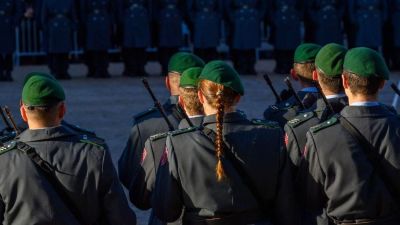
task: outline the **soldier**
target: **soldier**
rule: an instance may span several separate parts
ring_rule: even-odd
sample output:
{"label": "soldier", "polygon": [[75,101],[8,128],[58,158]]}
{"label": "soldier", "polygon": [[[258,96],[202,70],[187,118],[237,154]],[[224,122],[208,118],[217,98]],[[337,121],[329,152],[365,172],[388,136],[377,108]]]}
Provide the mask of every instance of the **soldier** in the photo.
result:
{"label": "soldier", "polygon": [[151,37],[150,34],[150,23],[151,19],[150,8],[150,1],[144,0],[119,0],[118,16],[119,20],[119,25],[118,29],[122,32],[120,37],[122,42],[122,54],[125,67],[123,74],[123,76],[134,77],[146,75],[144,67],[146,63],[146,48],[150,46]]}
{"label": "soldier", "polygon": [[171,132],[167,138],[166,147],[160,161],[153,198],[153,209],[157,217],[165,221],[173,221],[180,217],[183,207],[185,211],[183,217],[183,224],[233,224],[237,225],[252,224],[267,224],[270,219],[275,224],[297,224],[296,210],[293,195],[292,177],[287,163],[288,158],[282,142],[282,132],[275,123],[265,123],[259,120],[250,121],[241,113],[235,110],[237,104],[244,93],[244,89],[238,73],[223,61],[211,61],[204,68],[199,78],[199,98],[203,106],[205,115],[202,128],[194,127]]}
{"label": "soldier", "polygon": [[20,19],[22,16],[22,2],[19,0],[5,0],[0,3],[0,57],[0,81],[13,81],[11,74],[13,69],[13,62],[12,55],[15,50],[15,28],[19,25]]}
{"label": "soldier", "polygon": [[207,62],[212,60],[218,57],[217,51],[217,47],[220,42],[220,38],[222,13],[223,9],[222,0],[189,0],[187,4],[189,14],[190,22],[192,29],[192,41],[194,48],[194,53],[199,56]]}
{"label": "soldier", "polygon": [[108,58],[108,51],[111,47],[111,40],[114,33],[114,25],[116,21],[116,6],[115,1],[109,0],[80,0],[80,12],[85,34],[85,49],[86,63],[88,67],[88,77],[102,78],[106,78],[110,77],[108,70],[109,63]]}
{"label": "soldier", "polygon": [[355,30],[355,46],[363,46],[378,50],[379,47],[382,46],[382,34],[383,24],[387,18],[387,4],[386,0],[349,0],[348,3],[349,10],[348,11],[350,20]]}
{"label": "soldier", "polygon": [[[129,190],[132,181],[137,175],[139,171],[140,163],[145,142],[150,136],[160,133],[168,131],[169,129],[163,118],[155,107],[134,116],[134,123],[129,138],[118,163],[119,176],[122,183]],[[168,68],[169,72],[166,78],[166,85],[171,95],[168,101],[163,106],[169,120],[176,129],[183,116],[182,111],[178,106],[179,84],[180,76],[182,72],[191,67],[200,67],[204,66],[204,62],[198,57],[189,53],[179,52],[171,57]]]}
{"label": "soldier", "polygon": [[383,52],[387,63],[389,67],[394,70],[400,70],[400,12],[400,0],[388,0],[388,6],[389,12],[388,19],[385,25],[384,32],[385,36],[384,34]]}
{"label": "soldier", "polygon": [[20,134],[15,141],[0,149],[1,170],[0,175],[1,182],[0,187],[0,220],[2,224],[97,224],[101,223],[124,224],[136,224],[136,218],[134,212],[130,209],[122,188],[120,184],[107,147],[103,141],[77,133],[61,125],[61,121],[66,113],[65,96],[64,90],[56,80],[41,76],[35,76],[28,79],[22,91],[22,98],[20,108],[22,119],[28,123],[29,129]]}
{"label": "soldier", "polygon": [[343,43],[342,26],[342,19],[344,14],[345,6],[345,0],[308,0],[305,8],[307,20],[306,22],[311,23],[305,27],[311,29],[306,31],[311,36],[309,41],[322,45],[325,45],[332,42],[340,44]]}
{"label": "soldier", "polygon": [[323,93],[334,111],[331,111],[322,98],[319,98],[316,103],[316,108],[315,110],[300,114],[286,124],[285,129],[286,133],[285,138],[286,146],[293,165],[297,168],[299,166],[301,158],[306,142],[306,134],[309,128],[322,122],[330,118],[333,114],[338,113],[347,105],[347,98],[343,89],[341,76],[343,69],[343,62],[347,49],[341,45],[330,43],[321,48],[316,57],[315,62],[316,69],[313,73],[313,79],[318,82]]}
{"label": "soldier", "polygon": [[77,28],[77,16],[75,8],[74,0],[56,1],[58,0],[43,0],[39,1],[42,8],[40,12],[41,16],[41,25],[43,29],[44,37],[44,48],[48,55],[48,64],[51,74],[54,74],[57,79],[69,79],[71,78],[68,72],[69,63],[68,58],[69,53],[73,48],[73,34]]}
{"label": "soldier", "polygon": [[[145,145],[140,166],[142,169],[133,181],[129,191],[131,202],[140,209],[146,210],[151,208],[151,198],[155,183],[159,163],[165,148],[165,144],[168,132],[162,133],[151,136],[145,143]],[[183,71],[180,81],[180,88],[179,103],[184,109],[194,126],[199,126],[201,125],[204,114],[202,106],[197,96],[197,88],[198,78],[202,70],[202,67],[194,67]],[[162,224],[166,224],[155,217],[152,212],[149,222],[149,225]],[[178,128],[181,129],[190,127],[188,123],[185,119],[182,119],[179,124]],[[168,224],[181,224],[180,220]]]}
{"label": "soldier", "polygon": [[162,74],[168,74],[168,61],[174,53],[178,52],[180,47],[183,45],[183,36],[182,25],[184,21],[185,11],[185,1],[181,0],[153,0],[153,12],[155,23],[155,33],[158,34],[157,39],[157,43],[160,63],[162,67]]}
{"label": "soldier", "polygon": [[254,66],[255,62],[255,49],[258,48],[261,43],[261,22],[265,16],[267,4],[265,0],[225,0],[226,8],[228,16],[227,20],[230,24],[232,35],[231,33],[232,39],[230,45],[232,52],[233,62],[235,67],[240,74],[246,75],[255,74]]}
{"label": "soldier", "polygon": [[292,57],[295,49],[301,42],[300,23],[303,18],[304,10],[303,0],[271,0],[272,3],[270,7],[268,7],[269,11],[267,21],[271,26],[271,42],[274,46],[274,54],[276,61],[276,66],[274,72],[280,74],[287,74],[291,67],[293,63]]}
{"label": "soldier", "polygon": [[378,102],[379,91],[383,88],[390,73],[383,59],[378,52],[368,48],[361,47],[349,50],[345,57],[342,76],[344,88],[350,104],[344,108],[339,115],[335,116],[323,123],[311,128],[307,135],[307,142],[301,169],[302,174],[301,191],[304,195],[304,202],[305,212],[312,215],[325,210],[330,221],[335,224],[385,224],[389,225],[399,224],[400,220],[398,192],[400,193],[399,179],[400,155],[399,149],[400,141],[400,120],[397,114],[391,111],[385,106]]}
{"label": "soldier", "polygon": [[295,96],[293,96],[286,100],[274,105],[269,106],[264,112],[264,118],[268,120],[277,121],[283,129],[286,122],[294,118],[298,113],[301,110],[304,110],[311,107],[315,102],[317,98],[317,93],[318,91],[315,87],[312,78],[313,71],[316,69],[314,64],[315,58],[321,47],[321,46],[315,44],[309,43],[305,43],[298,46],[294,54],[294,62],[293,67],[290,72],[291,76],[294,80],[299,81],[302,88],[297,94],[302,102],[306,108],[305,109],[301,109],[300,104],[296,99]]}

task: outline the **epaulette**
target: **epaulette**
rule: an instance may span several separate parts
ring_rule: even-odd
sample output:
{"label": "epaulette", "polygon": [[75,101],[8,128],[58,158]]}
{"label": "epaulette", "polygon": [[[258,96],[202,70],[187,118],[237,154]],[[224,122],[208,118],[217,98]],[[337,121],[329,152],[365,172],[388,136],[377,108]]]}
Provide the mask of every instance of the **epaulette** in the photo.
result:
{"label": "epaulette", "polygon": [[85,143],[93,145],[98,147],[102,149],[104,149],[106,144],[105,143],[104,139],[99,138],[94,136],[89,136],[84,134],[80,136],[80,141],[81,143]]}
{"label": "epaulette", "polygon": [[305,122],[309,120],[315,116],[314,112],[306,112],[308,113],[304,113],[297,116],[293,119],[288,121],[287,123],[290,127],[294,128]]}
{"label": "epaulette", "polygon": [[170,132],[163,132],[165,133],[161,133],[150,136],[149,138],[151,141],[155,141],[163,138],[166,138]]}
{"label": "epaulette", "polygon": [[153,108],[149,108],[148,110],[141,112],[137,114],[133,117],[135,120],[138,120],[147,115],[150,115],[148,114],[155,112],[153,111],[157,111],[157,108],[155,107],[151,107]]}
{"label": "epaulette", "polygon": [[175,136],[180,134],[187,133],[192,131],[197,130],[200,128],[195,126],[193,127],[192,127],[176,130],[168,133],[172,136]]}
{"label": "epaulette", "polygon": [[280,128],[279,123],[274,121],[264,120],[257,119],[253,119],[251,120],[252,124],[257,125],[262,125],[262,126],[274,129]]}
{"label": "epaulette", "polygon": [[336,115],[332,117],[326,121],[310,128],[310,131],[314,134],[318,132],[339,122],[338,115]]}
{"label": "epaulette", "polygon": [[15,146],[16,148],[16,143],[15,141],[11,141],[11,142],[6,143],[4,146],[0,147],[0,155],[1,155],[14,149],[16,149]]}

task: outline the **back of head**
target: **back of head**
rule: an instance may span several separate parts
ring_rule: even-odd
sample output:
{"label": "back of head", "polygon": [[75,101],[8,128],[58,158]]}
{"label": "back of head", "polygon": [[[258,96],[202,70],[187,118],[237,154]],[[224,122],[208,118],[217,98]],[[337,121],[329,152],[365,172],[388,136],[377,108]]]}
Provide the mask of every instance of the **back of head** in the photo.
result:
{"label": "back of head", "polygon": [[316,57],[315,64],[318,75],[318,81],[321,86],[323,90],[327,90],[336,94],[341,93],[344,91],[342,83],[342,76],[344,59],[347,49],[343,46],[335,43],[331,43],[322,47],[318,53]]}
{"label": "back of head", "polygon": [[305,83],[312,83],[312,74],[315,69],[315,59],[317,54],[321,48],[321,46],[316,44],[310,43],[303,43],[296,48],[294,55],[294,63],[293,68],[296,74],[301,81]]}
{"label": "back of head", "polygon": [[244,88],[238,73],[234,69],[224,62],[216,60],[218,61],[212,61],[205,65],[199,78],[199,91],[204,95],[206,99],[217,111],[216,118],[217,122],[216,126],[217,130],[217,136],[215,145],[218,162],[216,168],[216,175],[218,180],[221,181],[225,176],[225,175],[221,160],[223,152],[223,118],[226,110],[234,106],[236,103],[237,96],[244,95]]}
{"label": "back of head", "polygon": [[343,74],[348,80],[349,87],[352,94],[356,95],[358,94],[366,96],[372,96],[377,94],[384,81],[389,79],[389,70],[382,56],[376,51],[372,49],[364,47],[359,47],[351,49],[346,53],[343,66]]}
{"label": "back of head", "polygon": [[201,67],[194,67],[188,69],[183,72],[181,77],[180,80],[180,96],[183,100],[186,113],[190,116],[199,115],[203,115],[204,113],[203,108],[199,100],[198,95],[198,90],[197,85],[198,87],[198,79],[200,75],[203,68]]}

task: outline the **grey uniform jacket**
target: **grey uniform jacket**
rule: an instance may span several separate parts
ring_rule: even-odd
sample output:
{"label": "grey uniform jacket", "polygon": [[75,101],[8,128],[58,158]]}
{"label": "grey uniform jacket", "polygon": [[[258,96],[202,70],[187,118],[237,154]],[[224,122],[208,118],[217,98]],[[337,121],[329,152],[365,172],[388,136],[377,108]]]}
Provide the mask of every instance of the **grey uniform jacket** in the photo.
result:
{"label": "grey uniform jacket", "polygon": [[[118,167],[119,177],[123,185],[128,189],[130,188],[132,180],[136,177],[140,169],[140,163],[143,152],[145,141],[152,135],[169,131],[167,124],[164,119],[156,108],[152,108],[147,111],[140,113],[134,117],[134,124],[131,130],[128,141],[118,162]],[[175,129],[177,129],[179,123],[183,117],[181,113],[177,108],[178,96],[171,96],[168,102],[166,102],[163,106],[169,120]]]}
{"label": "grey uniform jacket", "polygon": [[[17,137],[16,141],[21,141],[33,147],[43,159],[57,169],[56,177],[68,192],[69,197],[86,221],[86,224],[99,224],[100,220],[108,224],[136,224],[136,218],[134,212],[130,209],[122,188],[120,184],[107,147],[103,142],[75,132],[63,126],[36,130],[27,130]],[[5,224],[15,225],[30,224],[45,224],[70,225],[79,224],[64,202],[43,174],[25,153],[15,148],[13,141],[8,148],[3,148],[0,157],[0,223]]]}
{"label": "grey uniform jacket", "polygon": [[288,153],[292,163],[297,168],[300,164],[306,142],[306,133],[311,127],[323,122],[328,119],[334,114],[340,112],[348,103],[347,97],[342,97],[338,98],[328,99],[328,101],[331,105],[334,111],[335,112],[330,112],[322,99],[318,99],[316,105],[316,109],[312,111],[300,114],[286,124],[284,129],[286,133],[285,136],[285,142]]}
{"label": "grey uniform jacket", "polygon": [[[380,177],[366,156],[360,144],[346,131],[335,116],[331,119],[310,129],[307,135],[307,141],[304,160],[301,165],[300,170],[303,174],[300,188],[303,188],[305,208],[307,214],[311,215],[325,208],[328,216],[338,221],[354,222],[369,221],[368,225],[386,224],[384,225],[400,224],[400,211],[398,206]],[[383,105],[369,107],[363,106],[346,106],[340,114],[356,127],[361,133],[379,152],[384,173],[396,184],[392,188],[400,194],[400,120],[399,116]],[[304,224],[313,224],[309,222]]]}
{"label": "grey uniform jacket", "polygon": [[[224,138],[229,148],[233,150],[243,161],[243,166],[262,197],[261,201],[269,206],[269,210],[261,209],[256,198],[245,184],[240,176],[227,159],[223,159],[223,165],[228,178],[220,182],[217,181],[215,171],[217,160],[215,153],[214,143],[198,128],[189,128],[169,133],[165,150],[161,158],[156,181],[155,189],[153,193],[152,204],[156,216],[165,221],[174,221],[180,216],[184,206],[183,224],[190,224],[194,220],[201,220],[205,218],[222,217],[232,215],[240,215],[246,213],[261,213],[264,217],[272,220],[278,224],[296,225],[296,217],[295,202],[293,196],[292,176],[287,165],[288,158],[283,143],[283,135],[280,129],[276,124],[248,121],[242,113],[236,112],[224,115]],[[216,120],[215,115],[211,115],[204,118],[203,125],[208,128],[215,130]]]}

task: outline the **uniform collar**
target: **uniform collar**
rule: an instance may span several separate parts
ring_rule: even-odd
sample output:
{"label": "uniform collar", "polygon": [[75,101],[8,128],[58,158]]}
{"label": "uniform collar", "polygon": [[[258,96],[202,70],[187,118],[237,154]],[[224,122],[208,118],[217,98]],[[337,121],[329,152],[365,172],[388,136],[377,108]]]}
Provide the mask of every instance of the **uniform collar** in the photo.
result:
{"label": "uniform collar", "polygon": [[[204,116],[202,115],[200,115],[196,117],[191,117],[190,120],[193,124],[195,126],[201,126],[201,125],[203,121]],[[188,121],[187,123],[186,119],[182,119],[179,124],[178,127],[178,129],[182,129],[190,127],[189,126]]]}
{"label": "uniform collar", "polygon": [[343,93],[339,94],[329,95],[326,95],[326,96],[327,99],[330,100],[328,99],[343,98],[347,96]]}
{"label": "uniform collar", "polygon": [[378,104],[380,105],[372,106],[347,106],[341,111],[341,115],[345,117],[383,117],[396,115],[396,114],[388,108],[390,107],[382,104]]}
{"label": "uniform collar", "polygon": [[27,142],[38,141],[59,138],[63,137],[74,136],[78,134],[64,126],[59,126],[55,127],[32,130],[28,129],[21,133],[16,139],[19,141]]}
{"label": "uniform collar", "polygon": [[[237,111],[235,112],[228,113],[224,115],[224,123],[231,123],[248,120],[246,119],[246,115],[242,112]],[[203,125],[206,126],[206,125],[216,123],[216,116],[214,113],[213,115],[205,116],[203,120]]]}
{"label": "uniform collar", "polygon": [[[327,99],[329,103],[333,105],[336,104],[348,105],[348,100],[346,95],[336,95],[337,97]],[[319,98],[316,103],[317,104],[316,109],[316,111],[325,109],[326,107],[326,105],[323,99],[324,98]]]}
{"label": "uniform collar", "polygon": [[301,89],[301,92],[305,92],[309,93],[310,92],[314,93],[318,92],[317,88],[315,87],[308,87]]}
{"label": "uniform collar", "polygon": [[364,101],[360,102],[354,102],[349,105],[354,106],[363,106],[367,107],[378,106],[381,104],[378,102],[374,101],[370,102],[372,101]]}

